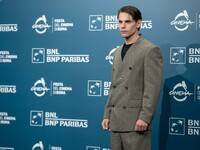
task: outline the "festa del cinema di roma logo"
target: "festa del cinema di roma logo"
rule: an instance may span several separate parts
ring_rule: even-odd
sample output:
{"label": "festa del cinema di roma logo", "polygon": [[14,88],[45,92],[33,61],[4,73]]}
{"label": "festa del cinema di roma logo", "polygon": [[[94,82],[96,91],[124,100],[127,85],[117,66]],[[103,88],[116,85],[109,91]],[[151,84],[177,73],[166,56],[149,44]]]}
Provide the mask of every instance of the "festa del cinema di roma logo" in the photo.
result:
{"label": "festa del cinema di roma logo", "polygon": [[178,31],[184,31],[188,29],[190,25],[194,24],[196,22],[192,22],[189,18],[189,16],[187,10],[182,10],[184,11],[180,13],[175,16],[175,18],[170,24],[175,27]]}
{"label": "festa del cinema di roma logo", "polygon": [[46,33],[47,29],[52,28],[52,33],[57,31],[61,32],[59,31],[68,31],[69,26],[70,27],[72,27],[75,25],[72,23],[68,23],[64,20],[66,19],[61,18],[63,19],[58,18],[60,19],[56,19],[52,18],[52,23],[50,26],[47,22],[46,16],[44,15],[42,15],[42,16],[38,18],[35,22],[36,23],[32,25],[32,29],[36,29],[35,30],[38,34],[42,34]]}
{"label": "festa del cinema di roma logo", "polygon": [[[34,144],[32,148],[32,150],[45,150],[45,146],[44,145],[42,141],[38,141],[40,142]],[[49,147],[48,145],[49,150],[62,150],[62,147],[54,146],[49,145]],[[46,149],[47,150],[47,147]]]}
{"label": "festa del cinema di roma logo", "polygon": [[45,16],[46,15],[42,15],[42,17],[40,17],[36,20],[34,25],[32,26],[33,30],[34,28],[35,30],[38,34],[42,34],[46,32],[48,28],[49,29],[51,26],[47,24],[47,20]]}
{"label": "festa del cinema di roma logo", "polygon": [[105,58],[105,60],[108,60],[111,65],[113,65],[114,53],[115,52],[118,47],[119,49],[119,46],[115,47],[117,48],[113,48]]}
{"label": "festa del cinema di roma logo", "polygon": [[45,95],[47,93],[45,92],[51,91],[50,93],[51,97],[53,95],[65,95],[68,93],[66,92],[72,91],[72,87],[65,86],[63,82],[55,82],[51,81],[51,88],[47,88],[46,83],[43,77],[35,82],[33,87],[31,87],[31,91],[33,91],[36,96],[41,97]]}
{"label": "festa del cinema di roma logo", "polygon": [[188,97],[189,96],[193,95],[193,93],[190,93],[188,90],[188,88],[185,81],[183,81],[177,84],[172,88],[174,89],[169,92],[169,95],[172,95],[175,100],[179,102],[181,102],[185,101]]}
{"label": "festa del cinema di roma logo", "polygon": [[50,89],[46,87],[46,84],[44,78],[40,78],[42,79],[36,81],[34,84],[35,85],[31,88],[31,92],[32,90],[36,96],[40,97],[44,96],[46,92],[50,90]]}

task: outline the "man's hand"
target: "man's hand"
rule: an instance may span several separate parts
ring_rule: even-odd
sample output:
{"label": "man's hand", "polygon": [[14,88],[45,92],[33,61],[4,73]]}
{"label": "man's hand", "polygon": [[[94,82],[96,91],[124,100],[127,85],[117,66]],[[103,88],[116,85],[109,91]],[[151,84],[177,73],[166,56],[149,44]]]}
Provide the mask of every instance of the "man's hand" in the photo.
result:
{"label": "man's hand", "polygon": [[134,130],[140,132],[146,131],[148,126],[148,124],[144,121],[140,119],[138,119],[136,123],[135,128]]}
{"label": "man's hand", "polygon": [[108,130],[109,128],[109,119],[103,119],[102,123],[102,127],[104,130]]}

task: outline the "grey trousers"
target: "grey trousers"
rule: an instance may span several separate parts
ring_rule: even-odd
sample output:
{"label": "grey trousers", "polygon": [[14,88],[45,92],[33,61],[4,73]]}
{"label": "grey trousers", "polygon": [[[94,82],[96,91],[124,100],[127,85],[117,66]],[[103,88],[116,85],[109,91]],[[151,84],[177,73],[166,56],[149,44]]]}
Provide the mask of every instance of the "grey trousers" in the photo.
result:
{"label": "grey trousers", "polygon": [[132,132],[115,132],[111,131],[110,133],[111,139],[111,150],[151,150],[151,146],[150,131],[142,132],[144,133]]}

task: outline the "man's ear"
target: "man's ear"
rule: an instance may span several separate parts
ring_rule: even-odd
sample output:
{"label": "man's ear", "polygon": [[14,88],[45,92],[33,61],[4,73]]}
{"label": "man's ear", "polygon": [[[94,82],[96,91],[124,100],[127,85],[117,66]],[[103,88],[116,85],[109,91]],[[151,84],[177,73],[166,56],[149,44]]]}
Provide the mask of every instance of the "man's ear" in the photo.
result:
{"label": "man's ear", "polygon": [[137,28],[141,28],[142,22],[142,20],[139,20],[135,23],[137,23]]}

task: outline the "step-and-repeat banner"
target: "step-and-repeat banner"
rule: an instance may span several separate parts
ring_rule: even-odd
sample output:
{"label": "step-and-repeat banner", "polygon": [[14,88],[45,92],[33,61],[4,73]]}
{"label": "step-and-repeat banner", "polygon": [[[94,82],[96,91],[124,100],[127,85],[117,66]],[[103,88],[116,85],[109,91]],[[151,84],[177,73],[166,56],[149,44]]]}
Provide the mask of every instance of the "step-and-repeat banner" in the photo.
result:
{"label": "step-and-repeat banner", "polygon": [[105,104],[108,97],[111,78],[111,70],[114,50],[124,42],[118,30],[117,10],[125,5],[134,5],[140,9],[143,15],[142,26],[140,32],[147,39],[160,46],[162,50],[164,71],[163,88],[158,107],[153,123],[152,138],[152,150],[171,150],[175,149],[188,150],[200,150],[200,79],[199,75],[200,57],[200,0],[176,0],[172,1],[156,0],[94,0],[15,0],[0,0],[0,150],[110,150],[110,142],[109,131],[102,131],[101,124]]}

